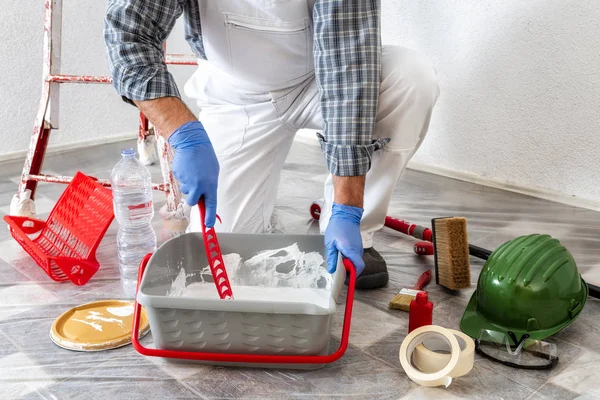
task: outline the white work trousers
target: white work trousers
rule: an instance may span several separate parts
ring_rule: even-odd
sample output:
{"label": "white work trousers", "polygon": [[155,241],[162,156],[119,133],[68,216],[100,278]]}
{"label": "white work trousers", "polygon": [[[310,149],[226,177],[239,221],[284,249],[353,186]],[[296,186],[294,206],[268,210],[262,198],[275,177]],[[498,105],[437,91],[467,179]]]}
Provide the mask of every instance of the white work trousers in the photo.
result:
{"label": "white work trousers", "polygon": [[[281,171],[297,130],[304,128],[320,130],[324,127],[314,75],[288,89],[272,92],[251,91],[240,87],[207,62],[201,62],[198,70],[185,86],[186,94],[197,101],[201,111],[199,117],[212,142],[220,164],[217,211],[224,223],[215,225],[216,231],[252,233],[268,232],[276,197]],[[382,228],[393,191],[408,162],[420,145],[427,132],[432,111],[439,94],[437,74],[429,61],[417,52],[397,46],[384,46],[382,52],[382,70],[379,103],[373,138],[391,137],[390,143],[373,154],[371,170],[367,174],[361,230],[364,248],[372,247],[373,233]],[[320,231],[324,232],[330,217],[334,193],[331,174],[325,182],[324,193],[325,204],[320,219]],[[189,231],[200,231],[199,213],[195,208],[191,214]]]}

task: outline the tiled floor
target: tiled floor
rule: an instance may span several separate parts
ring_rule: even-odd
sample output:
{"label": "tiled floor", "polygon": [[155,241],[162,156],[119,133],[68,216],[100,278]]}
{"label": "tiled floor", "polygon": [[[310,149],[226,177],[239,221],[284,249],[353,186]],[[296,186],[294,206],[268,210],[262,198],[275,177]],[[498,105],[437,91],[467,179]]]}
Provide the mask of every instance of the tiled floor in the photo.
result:
{"label": "tiled floor", "polygon": [[[377,291],[357,293],[352,326],[351,345],[343,359],[319,370],[309,372],[220,368],[168,362],[139,355],[130,346],[112,351],[93,353],[70,352],[54,345],[47,336],[53,320],[70,307],[97,299],[122,297],[115,250],[115,228],[113,224],[97,252],[102,268],[85,287],[54,283],[25,255],[10,237],[6,229],[0,229],[0,399],[116,399],[219,398],[296,399],[349,397],[357,399],[447,399],[470,398],[493,399],[600,399],[600,301],[590,298],[580,318],[553,339],[559,348],[560,363],[551,371],[515,370],[478,357],[471,373],[454,381],[447,389],[419,387],[408,379],[398,364],[398,350],[407,328],[407,313],[388,310],[387,303],[400,288],[411,286],[419,274],[432,266],[432,258],[419,258],[412,253],[413,240],[386,229],[377,234],[375,243],[388,262],[391,276],[388,287]],[[389,214],[424,225],[436,216],[461,215],[468,217],[470,240],[475,244],[492,249],[516,235],[537,232],[554,234],[572,251],[585,278],[600,283],[600,214],[519,195],[421,173],[409,171],[398,185]],[[312,200],[320,197],[326,171],[319,149],[296,143],[283,172],[276,210],[277,226],[291,233],[319,232],[306,211]],[[62,174],[71,174],[81,167],[88,173],[105,177],[118,159],[120,143],[94,149],[47,157],[44,170]],[[472,290],[452,294],[432,284],[428,291],[434,304],[434,324],[456,329]],[[22,163],[6,163],[0,167],[0,215],[6,212]],[[40,184],[37,202],[39,216],[44,218],[64,188],[60,185]],[[472,280],[475,285],[482,263],[474,258]],[[340,312],[333,332],[337,339],[341,319]],[[162,194],[155,194],[156,206],[164,204]],[[158,217],[155,224],[159,237],[163,237]],[[151,168],[157,179],[160,175],[157,168]]]}

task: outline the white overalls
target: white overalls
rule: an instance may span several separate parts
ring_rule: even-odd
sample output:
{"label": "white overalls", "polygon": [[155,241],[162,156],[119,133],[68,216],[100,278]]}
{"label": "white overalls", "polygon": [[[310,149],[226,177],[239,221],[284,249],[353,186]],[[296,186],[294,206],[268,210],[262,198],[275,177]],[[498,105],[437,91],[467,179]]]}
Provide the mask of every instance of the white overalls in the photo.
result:
{"label": "white overalls", "polygon": [[[185,86],[185,93],[197,101],[201,111],[199,118],[211,139],[220,164],[217,211],[224,223],[215,225],[216,231],[255,233],[267,232],[274,207],[280,173],[297,131],[303,128],[321,130],[323,124],[314,72],[312,18],[313,0],[199,0],[203,41],[208,61],[201,61],[198,69]],[[391,141],[385,148],[374,153],[371,168],[367,175],[364,205],[365,210],[361,225],[364,248],[372,247],[372,233],[382,227],[393,190],[406,165],[426,135],[432,110],[439,95],[438,78],[430,62],[416,52],[396,46],[383,47],[380,96],[374,138],[390,137]],[[323,233],[329,219],[333,196],[332,175],[326,180],[324,191],[325,204],[320,221],[320,228]],[[192,210],[189,230],[200,231],[200,224],[197,210]]]}

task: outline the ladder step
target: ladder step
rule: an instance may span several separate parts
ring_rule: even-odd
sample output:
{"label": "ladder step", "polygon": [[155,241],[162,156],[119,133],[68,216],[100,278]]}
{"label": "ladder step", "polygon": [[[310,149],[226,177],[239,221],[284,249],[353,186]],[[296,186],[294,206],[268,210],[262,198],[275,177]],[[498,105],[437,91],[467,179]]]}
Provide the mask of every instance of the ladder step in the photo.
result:
{"label": "ladder step", "polygon": [[167,54],[165,57],[165,63],[173,65],[198,65],[198,57],[192,54]]}
{"label": "ladder step", "polygon": [[48,75],[47,80],[48,82],[65,83],[73,83],[96,84],[104,84],[112,82],[112,78],[104,76],[88,76],[66,75]]}
{"label": "ladder step", "polygon": [[[68,75],[62,74],[47,75],[47,81],[59,83],[73,83],[96,84],[103,84],[112,83],[112,78],[107,76]],[[165,63],[173,65],[198,65],[198,59],[195,55],[181,54],[168,54],[165,58]]]}
{"label": "ladder step", "polygon": [[[69,176],[60,176],[41,174],[29,174],[24,176],[24,181],[33,181],[53,183],[69,184],[72,181],[73,177]],[[152,189],[158,191],[169,192],[169,184],[163,183],[152,183]],[[111,183],[109,179],[97,179],[98,183],[106,187],[110,187]]]}

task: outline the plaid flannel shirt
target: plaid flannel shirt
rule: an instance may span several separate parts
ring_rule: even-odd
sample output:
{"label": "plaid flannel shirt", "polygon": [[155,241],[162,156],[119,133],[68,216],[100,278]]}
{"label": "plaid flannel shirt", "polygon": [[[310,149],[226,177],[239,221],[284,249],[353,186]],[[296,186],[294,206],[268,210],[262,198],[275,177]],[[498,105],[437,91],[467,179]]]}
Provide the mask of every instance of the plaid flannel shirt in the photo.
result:
{"label": "plaid flannel shirt", "polygon": [[[315,71],[316,81],[320,93],[322,114],[324,120],[323,135],[318,134],[329,171],[337,176],[352,176],[365,175],[370,168],[373,151],[383,147],[390,139],[372,140],[372,133],[375,123],[379,95],[381,64],[380,18],[380,0],[316,0],[313,11]],[[185,37],[195,54],[202,59],[206,59],[202,39],[198,0],[109,0],[105,22],[105,40],[114,86],[126,101],[139,101],[172,96],[180,97],[177,86],[165,63],[162,45],[172,30],[176,20],[184,13],[185,23]]]}

